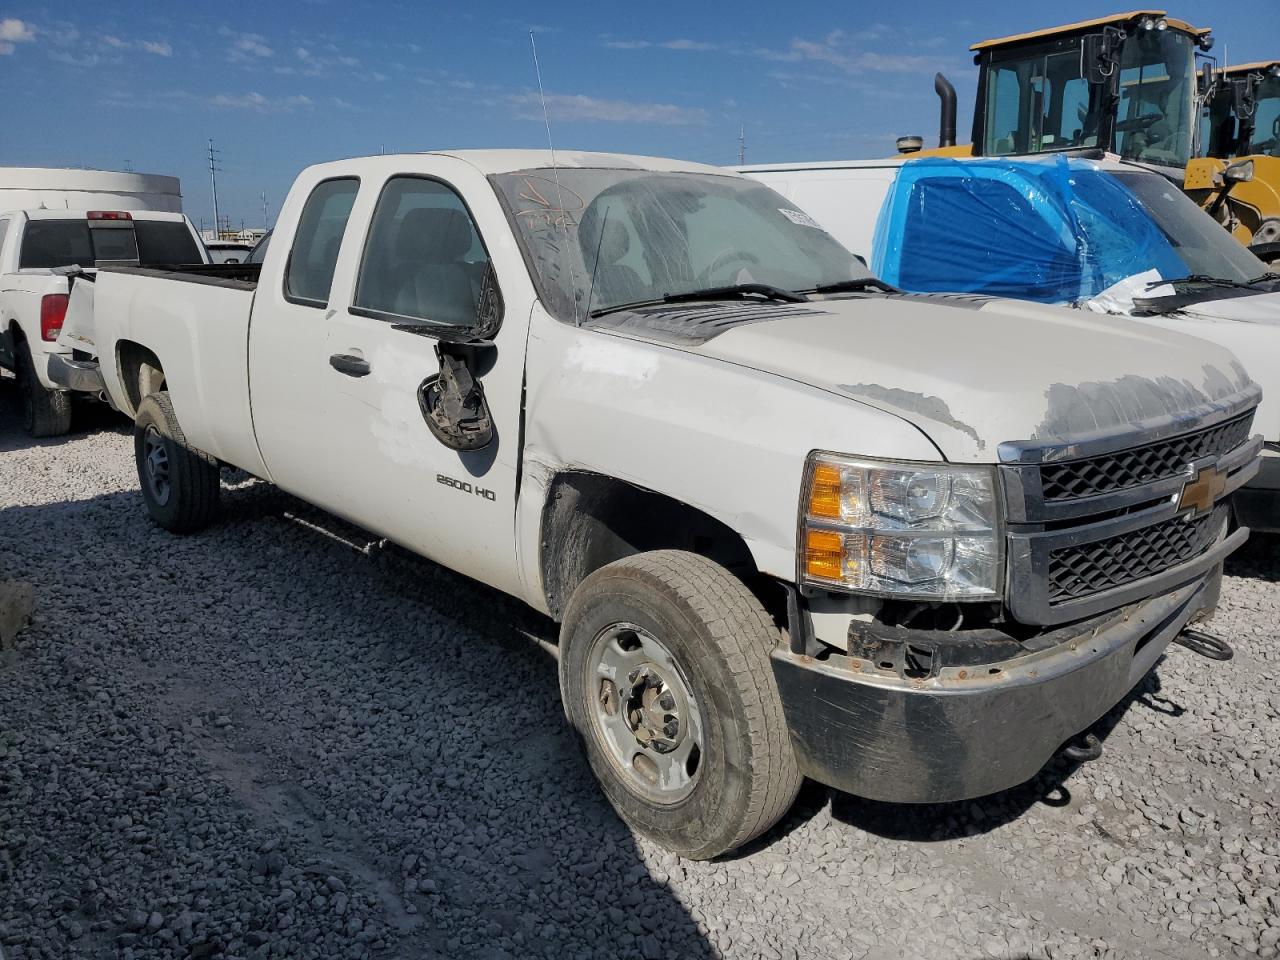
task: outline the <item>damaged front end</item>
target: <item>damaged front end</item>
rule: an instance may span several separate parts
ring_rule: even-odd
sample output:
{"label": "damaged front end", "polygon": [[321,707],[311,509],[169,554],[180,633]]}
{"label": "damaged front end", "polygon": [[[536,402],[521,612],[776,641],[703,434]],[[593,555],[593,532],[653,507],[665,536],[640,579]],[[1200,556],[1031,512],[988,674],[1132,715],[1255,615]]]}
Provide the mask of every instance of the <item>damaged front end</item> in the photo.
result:
{"label": "damaged front end", "polygon": [[[800,765],[807,776],[859,796],[894,802],[938,802],[972,798],[1017,785],[1034,776],[1053,755],[1121,700],[1192,620],[1209,615],[1217,602],[1223,559],[1246,540],[1248,529],[1232,525],[1229,496],[1257,472],[1262,438],[1249,435],[1259,390],[1252,385],[1231,398],[1180,417],[1135,423],[1126,432],[1059,442],[1004,443],[999,446],[1001,596],[978,603],[948,585],[948,595],[933,601],[825,590],[801,569],[801,587],[789,592],[789,647],[774,652],[774,670]],[[811,484],[802,537],[823,505],[822,488]],[[873,536],[846,524],[845,543]],[[859,514],[857,505],[842,509],[841,518]]]}

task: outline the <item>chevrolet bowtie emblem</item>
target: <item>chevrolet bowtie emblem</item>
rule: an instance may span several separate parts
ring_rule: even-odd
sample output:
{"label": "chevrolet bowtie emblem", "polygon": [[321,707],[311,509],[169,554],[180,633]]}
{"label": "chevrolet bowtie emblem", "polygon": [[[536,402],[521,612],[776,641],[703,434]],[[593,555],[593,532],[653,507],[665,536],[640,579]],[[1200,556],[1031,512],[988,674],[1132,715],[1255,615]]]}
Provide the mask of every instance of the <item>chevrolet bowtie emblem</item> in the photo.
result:
{"label": "chevrolet bowtie emblem", "polygon": [[1194,477],[1183,486],[1178,502],[1178,511],[1192,509],[1192,517],[1198,517],[1210,512],[1226,490],[1227,472],[1217,470],[1216,465],[1211,464],[1194,471]]}

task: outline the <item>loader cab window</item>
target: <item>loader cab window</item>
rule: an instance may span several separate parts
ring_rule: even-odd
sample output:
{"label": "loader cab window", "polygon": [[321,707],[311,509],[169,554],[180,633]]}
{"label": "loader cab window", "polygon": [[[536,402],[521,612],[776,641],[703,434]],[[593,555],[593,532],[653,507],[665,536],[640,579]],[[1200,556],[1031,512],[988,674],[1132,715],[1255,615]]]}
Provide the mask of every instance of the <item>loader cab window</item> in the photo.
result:
{"label": "loader cab window", "polygon": [[1115,150],[1127,159],[1170,167],[1185,167],[1190,158],[1195,109],[1194,46],[1191,36],[1176,30],[1144,29],[1140,27],[1130,32],[1122,47],[1119,66],[1119,98],[1115,122]]}
{"label": "loader cab window", "polygon": [[1075,44],[1065,51],[1041,47],[1035,53],[993,62],[988,71],[985,113],[984,154],[988,156],[1009,156],[1097,146],[1096,95],[1082,73],[1079,47]]}
{"label": "loader cab window", "polygon": [[285,297],[292,302],[308,306],[323,307],[327,305],[337,259],[349,217],[359,186],[356,178],[340,178],[322,182],[314,188],[303,209],[296,232],[285,275]]}
{"label": "loader cab window", "polygon": [[432,179],[406,176],[389,179],[381,194],[374,213],[362,259],[352,311],[382,319],[470,329],[476,325],[486,291],[494,289],[489,257],[471,214],[460,196],[450,186]]}
{"label": "loader cab window", "polygon": [[1272,76],[1261,82],[1256,89],[1256,106],[1252,141],[1245,152],[1246,155],[1259,155],[1280,157],[1280,77]]}

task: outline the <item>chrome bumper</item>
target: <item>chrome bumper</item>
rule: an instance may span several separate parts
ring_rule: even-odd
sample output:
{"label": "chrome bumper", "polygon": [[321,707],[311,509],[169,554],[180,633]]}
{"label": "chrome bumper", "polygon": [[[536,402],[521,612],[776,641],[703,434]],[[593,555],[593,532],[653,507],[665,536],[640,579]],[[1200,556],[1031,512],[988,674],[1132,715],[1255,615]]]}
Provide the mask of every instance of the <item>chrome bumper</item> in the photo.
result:
{"label": "chrome bumper", "polygon": [[105,391],[105,385],[97,361],[85,361],[75,360],[68,356],[54,353],[49,356],[47,367],[49,380],[63,390],[96,394]]}

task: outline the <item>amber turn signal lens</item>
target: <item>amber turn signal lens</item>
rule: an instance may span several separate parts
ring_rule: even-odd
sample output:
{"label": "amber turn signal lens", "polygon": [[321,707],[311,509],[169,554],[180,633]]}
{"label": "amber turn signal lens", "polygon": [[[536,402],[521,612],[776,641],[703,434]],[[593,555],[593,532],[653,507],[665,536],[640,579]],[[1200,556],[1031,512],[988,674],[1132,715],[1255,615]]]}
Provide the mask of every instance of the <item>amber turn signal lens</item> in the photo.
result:
{"label": "amber turn signal lens", "polygon": [[810,516],[832,519],[839,519],[841,515],[842,481],[840,468],[819,462],[813,469],[808,512]]}
{"label": "amber turn signal lens", "polygon": [[842,577],[844,551],[843,538],[840,533],[818,530],[807,530],[805,542],[805,571],[808,577],[830,581],[840,581]]}

